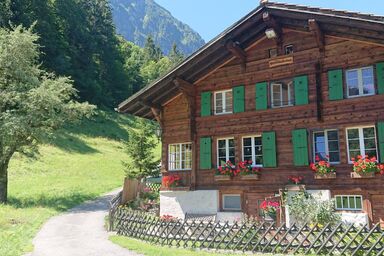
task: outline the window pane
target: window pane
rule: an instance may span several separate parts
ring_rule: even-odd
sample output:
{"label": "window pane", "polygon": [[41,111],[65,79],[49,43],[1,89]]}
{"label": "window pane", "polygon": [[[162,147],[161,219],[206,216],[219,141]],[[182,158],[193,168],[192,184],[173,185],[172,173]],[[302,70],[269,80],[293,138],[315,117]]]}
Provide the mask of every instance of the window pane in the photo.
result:
{"label": "window pane", "polygon": [[362,74],[363,90],[363,94],[374,94],[375,90],[374,89],[374,83],[373,68],[371,67],[367,68],[362,69]]}
{"label": "window pane", "polygon": [[229,161],[233,164],[235,163],[235,157],[229,157]]}
{"label": "window pane", "polygon": [[240,195],[235,195],[231,196],[227,195],[225,196],[224,197],[223,208],[225,209],[229,209],[240,210],[241,208],[241,200]]}
{"label": "window pane", "polygon": [[375,149],[376,147],[376,143],[375,139],[364,139],[364,145],[366,150],[369,149]]}
{"label": "window pane", "polygon": [[338,140],[338,131],[334,130],[336,131],[329,131],[327,132],[328,140]]}
{"label": "window pane", "polygon": [[361,197],[356,197],[356,209],[362,209],[362,201]]}
{"label": "window pane", "polygon": [[281,90],[281,85],[279,84],[272,84],[272,102],[273,106],[281,106],[281,98],[280,100],[281,95],[280,88]]}
{"label": "window pane", "polygon": [[318,133],[314,133],[314,146],[315,156],[317,156],[321,159],[325,159],[326,157],[325,141],[325,137],[323,132],[316,132]]}
{"label": "window pane", "polygon": [[349,149],[352,150],[360,150],[360,145],[359,140],[350,140],[348,141],[349,145]]}
{"label": "window pane", "polygon": [[359,134],[358,129],[349,129],[347,130],[348,134],[348,139],[357,139],[359,138]]}
{"label": "window pane", "polygon": [[246,155],[248,156],[244,155],[244,161],[252,161],[252,156],[250,155]]}
{"label": "window pane", "polygon": [[350,150],[349,153],[349,155],[351,159],[350,160],[353,158],[355,158],[356,159],[358,155],[362,155],[361,154],[360,150],[356,151],[357,150],[353,151]]}
{"label": "window pane", "polygon": [[346,81],[347,79],[348,95],[350,96],[354,96],[359,95],[358,75],[358,70],[349,70],[351,71],[347,71],[346,76],[347,76]]}
{"label": "window pane", "polygon": [[226,161],[227,162],[225,157],[219,157],[219,165],[221,166],[225,165]]}
{"label": "window pane", "polygon": [[377,154],[376,150],[365,150],[365,154],[369,156],[368,157],[372,158],[370,157],[376,157],[377,159]]}
{"label": "window pane", "polygon": [[338,141],[329,141],[328,144],[328,150],[331,151],[338,151]]}
{"label": "window pane", "polygon": [[355,209],[356,205],[355,207],[355,197],[349,197],[349,208],[354,209]]}
{"label": "window pane", "polygon": [[336,199],[336,208],[341,209],[342,207],[342,201],[340,196],[337,196]]}
{"label": "window pane", "polygon": [[228,140],[229,142],[229,147],[234,147],[234,139],[230,139]]}
{"label": "window pane", "polygon": [[259,156],[256,156],[256,163],[254,164],[258,165],[262,165],[263,163],[263,158],[260,154]]}
{"label": "window pane", "polygon": [[225,112],[232,112],[232,91],[229,91],[225,93],[226,101]]}
{"label": "window pane", "polygon": [[349,204],[347,203],[349,203],[348,198],[347,196],[343,196],[342,199],[343,208],[349,208]]}
{"label": "window pane", "polygon": [[244,138],[243,141],[243,145],[246,146],[251,146],[252,139],[250,138]]}
{"label": "window pane", "polygon": [[224,140],[218,140],[218,147],[221,148],[225,148],[226,146],[226,141]]}
{"label": "window pane", "polygon": [[219,157],[224,157],[225,159],[226,155],[226,149],[225,148],[223,149],[219,149],[218,151]]}
{"label": "window pane", "polygon": [[329,161],[332,162],[340,162],[340,159],[339,152],[329,152]]}
{"label": "window pane", "polygon": [[233,148],[229,148],[229,155],[230,157],[235,155],[235,149]]}
{"label": "window pane", "polygon": [[364,139],[365,138],[375,138],[375,129],[372,127],[368,128],[363,128]]}
{"label": "window pane", "polygon": [[281,105],[288,105],[290,104],[289,99],[290,96],[289,87],[287,84],[283,84],[282,87],[282,100],[283,100]]}

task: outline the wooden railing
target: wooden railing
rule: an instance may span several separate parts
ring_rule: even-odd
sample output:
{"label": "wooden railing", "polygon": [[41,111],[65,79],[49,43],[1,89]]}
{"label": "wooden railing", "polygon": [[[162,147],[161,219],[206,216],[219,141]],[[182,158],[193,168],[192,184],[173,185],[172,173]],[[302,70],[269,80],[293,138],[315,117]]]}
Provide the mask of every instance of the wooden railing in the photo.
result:
{"label": "wooden railing", "polygon": [[384,255],[384,233],[378,224],[370,228],[366,226],[360,227],[341,223],[335,226],[308,225],[288,227],[284,225],[277,226],[273,223],[262,222],[262,223],[249,222],[240,223],[196,221],[183,221],[175,219],[166,219],[138,212],[134,212],[124,208],[118,208],[115,214],[115,230],[118,234],[135,238],[157,244],[178,247],[239,251],[257,253],[309,254],[320,255]]}

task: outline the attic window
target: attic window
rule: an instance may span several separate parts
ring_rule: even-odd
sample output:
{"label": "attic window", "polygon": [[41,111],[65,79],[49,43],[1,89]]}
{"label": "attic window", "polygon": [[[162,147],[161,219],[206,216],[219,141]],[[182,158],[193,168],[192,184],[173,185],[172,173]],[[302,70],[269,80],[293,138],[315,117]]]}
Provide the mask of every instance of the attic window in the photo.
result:
{"label": "attic window", "polygon": [[277,49],[275,48],[271,48],[273,49],[269,49],[269,58],[272,58],[277,56]]}
{"label": "attic window", "polygon": [[286,45],[284,48],[286,56],[287,55],[292,54],[294,52],[294,48],[293,45]]}

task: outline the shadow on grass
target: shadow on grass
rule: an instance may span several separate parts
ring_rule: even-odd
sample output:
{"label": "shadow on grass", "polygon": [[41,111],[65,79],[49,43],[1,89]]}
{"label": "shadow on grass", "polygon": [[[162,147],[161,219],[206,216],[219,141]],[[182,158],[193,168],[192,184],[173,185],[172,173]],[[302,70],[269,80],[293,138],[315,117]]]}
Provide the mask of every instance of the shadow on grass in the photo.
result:
{"label": "shadow on grass", "polygon": [[98,196],[94,194],[80,193],[76,192],[71,194],[62,196],[47,196],[43,194],[39,196],[36,195],[32,198],[18,198],[10,196],[8,199],[8,205],[17,208],[28,208],[39,207],[50,208],[60,212],[65,211],[74,207],[88,200],[94,199]]}

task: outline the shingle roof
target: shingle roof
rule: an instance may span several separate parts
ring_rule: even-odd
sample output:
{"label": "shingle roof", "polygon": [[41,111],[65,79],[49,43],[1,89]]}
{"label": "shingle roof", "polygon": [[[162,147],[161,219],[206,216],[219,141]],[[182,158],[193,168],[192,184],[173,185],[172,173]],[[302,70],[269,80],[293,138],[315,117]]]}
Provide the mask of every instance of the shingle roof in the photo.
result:
{"label": "shingle roof", "polygon": [[[383,44],[384,46],[384,17],[370,14],[365,14],[354,12],[298,5],[264,1],[255,9],[224,31],[186,59],[179,65],[162,77],[148,85],[119,105],[117,111],[124,113],[128,113],[147,118],[154,118],[150,108],[141,102],[146,102],[155,105],[160,105],[177,95],[179,91],[173,80],[177,77],[181,78],[191,83],[193,83],[201,77],[220,64],[232,57],[231,53],[225,48],[225,44],[229,39],[238,42],[244,49],[253,42],[258,37],[263,36],[266,26],[262,19],[262,13],[267,11],[278,18],[289,18],[284,21],[295,19],[301,22],[301,29],[308,29],[307,23],[308,19],[315,19],[322,24],[326,34],[339,34],[341,30],[345,31],[343,36],[349,37],[359,37],[365,40]],[[367,33],[361,34],[358,29],[363,29],[367,31],[374,31],[374,34],[366,36]],[[342,27],[337,30],[332,31],[337,25]],[[348,28],[351,31],[349,35]]]}

